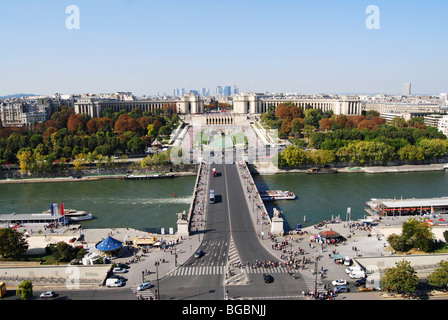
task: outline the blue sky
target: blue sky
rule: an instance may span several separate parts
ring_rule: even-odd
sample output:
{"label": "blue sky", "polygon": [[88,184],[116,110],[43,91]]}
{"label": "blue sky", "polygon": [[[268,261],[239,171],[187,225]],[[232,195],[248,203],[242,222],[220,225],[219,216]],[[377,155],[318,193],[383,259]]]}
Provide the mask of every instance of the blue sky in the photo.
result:
{"label": "blue sky", "polygon": [[[267,1],[263,0],[218,1],[214,0],[95,0],[87,1],[65,0],[16,0],[0,2],[0,95],[19,93],[52,94],[57,92],[68,93],[132,91],[137,95],[163,93],[171,93],[173,88],[198,89],[237,84],[241,91],[319,93],[401,93],[403,82],[412,82],[413,93],[436,94],[448,91],[448,0],[421,1],[387,0],[316,0],[312,1],[292,0]],[[380,11],[380,30],[370,30],[365,27],[366,9],[370,5],[376,5]],[[77,5],[80,11],[80,30],[66,29],[66,8],[70,5]]]}

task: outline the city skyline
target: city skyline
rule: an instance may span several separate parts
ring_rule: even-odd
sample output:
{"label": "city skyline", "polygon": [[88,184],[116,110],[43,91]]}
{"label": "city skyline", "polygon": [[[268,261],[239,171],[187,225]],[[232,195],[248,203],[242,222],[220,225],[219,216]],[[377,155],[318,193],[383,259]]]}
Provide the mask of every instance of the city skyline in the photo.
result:
{"label": "city skyline", "polygon": [[[448,4],[444,1],[395,1],[391,3],[384,1],[316,1],[310,4],[302,1],[257,1],[253,0],[217,2],[195,1],[94,1],[38,1],[21,0],[2,4],[0,15],[0,31],[3,41],[0,53],[0,96],[22,93],[50,95],[56,93],[73,93],[130,91],[137,95],[156,95],[158,91],[170,94],[177,88],[185,88],[186,92],[208,88],[213,95],[217,86],[238,86],[240,92],[292,92],[306,94],[326,93],[331,94],[371,94],[375,93],[401,94],[404,83],[412,83],[412,94],[438,94],[448,91],[448,62],[446,58],[448,46],[444,40],[448,31]],[[375,5],[379,10],[380,29],[370,29],[365,26],[371,14],[365,11],[370,5]],[[66,23],[73,13],[66,11],[72,5],[79,9],[79,29],[69,29]]]}

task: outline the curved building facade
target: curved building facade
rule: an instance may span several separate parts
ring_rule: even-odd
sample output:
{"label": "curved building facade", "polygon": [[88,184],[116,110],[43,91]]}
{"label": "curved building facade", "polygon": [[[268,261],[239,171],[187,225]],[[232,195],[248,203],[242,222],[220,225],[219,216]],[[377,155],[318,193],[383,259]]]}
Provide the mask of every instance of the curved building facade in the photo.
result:
{"label": "curved building facade", "polygon": [[270,97],[263,95],[252,93],[242,93],[234,97],[233,103],[234,105],[234,112],[238,114],[259,114],[266,113],[271,106],[274,110],[279,105],[287,102],[292,103],[298,107],[302,107],[303,110],[312,109],[319,109],[323,112],[332,110],[334,114],[338,115],[342,114],[349,115],[361,115],[362,107],[362,102],[358,96],[342,96],[327,98],[314,98],[304,97],[280,98]]}

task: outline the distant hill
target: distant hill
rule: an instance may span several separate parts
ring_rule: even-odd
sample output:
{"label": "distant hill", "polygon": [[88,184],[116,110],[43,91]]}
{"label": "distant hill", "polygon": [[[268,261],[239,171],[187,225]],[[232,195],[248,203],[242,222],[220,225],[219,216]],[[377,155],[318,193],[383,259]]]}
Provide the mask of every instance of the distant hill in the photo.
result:
{"label": "distant hill", "polygon": [[33,96],[38,96],[34,94],[28,94],[18,93],[20,94],[16,94],[4,96],[0,96],[0,99],[15,98],[19,98]]}

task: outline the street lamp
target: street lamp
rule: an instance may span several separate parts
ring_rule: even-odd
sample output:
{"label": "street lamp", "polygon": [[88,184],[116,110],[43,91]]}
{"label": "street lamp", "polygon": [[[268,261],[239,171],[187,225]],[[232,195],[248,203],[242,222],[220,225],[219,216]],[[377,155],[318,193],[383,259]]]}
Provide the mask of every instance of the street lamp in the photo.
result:
{"label": "street lamp", "polygon": [[157,291],[156,289],[157,300],[160,300],[160,295],[159,280],[158,271],[158,267],[160,263],[159,261],[156,261],[154,265],[156,266],[156,270],[157,282]]}
{"label": "street lamp", "polygon": [[317,277],[318,263],[320,256],[317,250],[314,255],[315,261],[315,283],[314,294],[314,298],[317,299]]}

